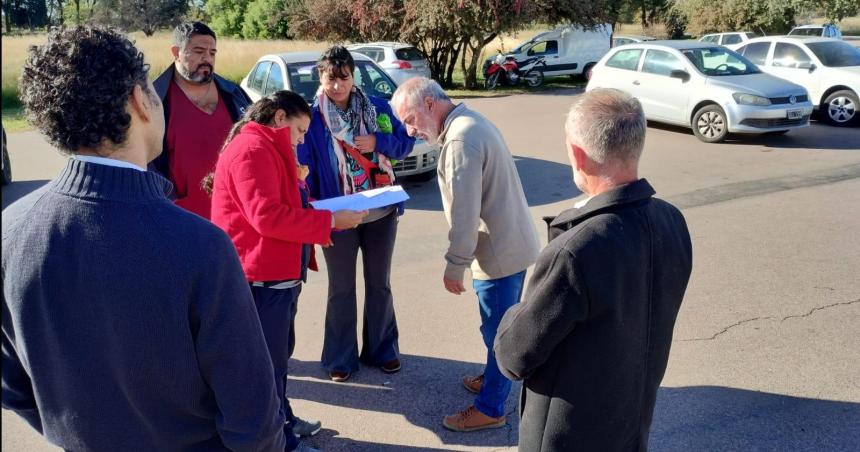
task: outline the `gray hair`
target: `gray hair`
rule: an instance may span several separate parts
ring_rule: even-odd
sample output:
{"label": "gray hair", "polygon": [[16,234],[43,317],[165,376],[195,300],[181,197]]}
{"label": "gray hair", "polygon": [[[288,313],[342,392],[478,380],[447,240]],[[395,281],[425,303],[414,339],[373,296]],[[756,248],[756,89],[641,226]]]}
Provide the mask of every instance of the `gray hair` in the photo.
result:
{"label": "gray hair", "polygon": [[398,87],[391,100],[391,105],[395,110],[400,106],[406,106],[411,107],[420,105],[423,100],[428,97],[436,101],[451,101],[439,84],[434,80],[424,77],[416,77],[408,80]]}
{"label": "gray hair", "polygon": [[583,148],[590,159],[600,164],[608,163],[608,161],[622,163],[638,160],[643,150],[647,124],[640,102],[635,98],[619,90],[603,88],[598,88],[577,97],[571,107],[566,120],[565,129],[568,140]]}
{"label": "gray hair", "polygon": [[173,44],[181,49],[184,49],[192,37],[198,35],[207,35],[217,40],[216,34],[205,24],[201,22],[183,22],[176,26],[173,31]]}

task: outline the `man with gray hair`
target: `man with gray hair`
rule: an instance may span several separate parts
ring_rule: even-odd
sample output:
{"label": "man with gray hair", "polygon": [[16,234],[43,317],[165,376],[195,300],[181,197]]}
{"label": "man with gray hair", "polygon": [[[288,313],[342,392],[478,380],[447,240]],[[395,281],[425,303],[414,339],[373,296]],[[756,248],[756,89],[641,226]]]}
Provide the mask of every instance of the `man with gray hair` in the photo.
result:
{"label": "man with gray hair", "polygon": [[467,108],[465,104],[454,105],[436,82],[425,78],[412,78],[400,86],[392,100],[394,110],[411,136],[417,136],[430,143],[441,142],[441,151],[438,166],[438,178],[445,214],[449,224],[449,247],[445,256],[446,266],[442,280],[446,290],[457,295],[466,292],[463,281],[466,268],[471,267],[473,286],[478,297],[482,336],[487,349],[487,361],[483,375],[463,377],[463,384],[468,391],[478,394],[473,405],[462,411],[443,418],[443,425],[453,431],[470,431],[500,427],[506,424],[505,405],[512,383],[499,372],[492,347],[498,325],[504,313],[519,301],[527,268],[535,262],[539,249],[539,243],[513,158],[499,130],[483,116]]}
{"label": "man with gray hair", "polygon": [[500,324],[494,347],[500,369],[510,378],[524,381],[520,410],[519,450],[523,452],[568,450],[647,451],[649,431],[658,387],[666,369],[674,324],[692,270],[691,240],[681,211],[657,197],[649,182],[638,177],[638,162],[644,146],[646,123],[639,101],[617,90],[596,89],[576,98],[566,121],[566,149],[573,168],[574,182],[587,198],[551,222],[551,241],[539,256],[525,301],[509,310]]}

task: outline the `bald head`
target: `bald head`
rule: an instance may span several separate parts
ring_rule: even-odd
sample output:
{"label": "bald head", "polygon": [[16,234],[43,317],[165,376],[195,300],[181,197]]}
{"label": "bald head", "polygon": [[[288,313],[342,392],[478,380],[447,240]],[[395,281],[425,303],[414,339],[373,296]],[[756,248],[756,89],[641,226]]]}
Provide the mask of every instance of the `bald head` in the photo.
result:
{"label": "bald head", "polygon": [[641,105],[637,99],[619,90],[600,88],[588,92],[576,98],[568,114],[565,126],[566,136],[569,143],[581,147],[592,161],[601,165],[623,164],[627,165],[637,162],[642,153],[647,125]]}

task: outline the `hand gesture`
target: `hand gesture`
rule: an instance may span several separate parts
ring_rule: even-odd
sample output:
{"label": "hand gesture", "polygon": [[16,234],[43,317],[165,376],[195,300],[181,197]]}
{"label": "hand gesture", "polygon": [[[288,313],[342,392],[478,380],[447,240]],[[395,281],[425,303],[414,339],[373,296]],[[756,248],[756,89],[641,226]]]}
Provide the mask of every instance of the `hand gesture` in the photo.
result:
{"label": "hand gesture", "polygon": [[449,279],[443,276],[443,283],[446,290],[453,294],[458,295],[465,292],[466,290],[463,284],[463,279],[457,280]]}
{"label": "hand gesture", "polygon": [[375,149],[376,141],[376,137],[373,133],[368,135],[354,136],[355,144],[357,149],[364,153],[373,152]]}

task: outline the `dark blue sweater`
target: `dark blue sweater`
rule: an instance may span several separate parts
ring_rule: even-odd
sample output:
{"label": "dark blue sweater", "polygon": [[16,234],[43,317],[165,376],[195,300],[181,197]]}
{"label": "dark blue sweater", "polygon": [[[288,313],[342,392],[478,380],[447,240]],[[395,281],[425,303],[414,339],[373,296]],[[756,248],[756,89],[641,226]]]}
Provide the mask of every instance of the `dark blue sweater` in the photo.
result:
{"label": "dark blue sweater", "polygon": [[2,211],[3,342],[2,407],[15,411],[54,444],[71,451],[283,451],[285,443],[271,364],[249,288],[230,239],[214,225],[173,205],[164,195],[170,183],[153,173],[71,160],[57,179]]}

